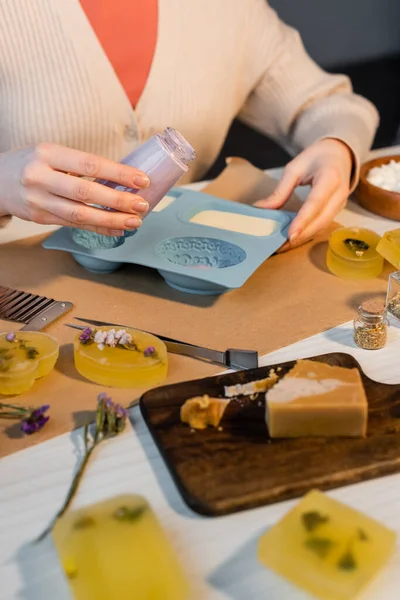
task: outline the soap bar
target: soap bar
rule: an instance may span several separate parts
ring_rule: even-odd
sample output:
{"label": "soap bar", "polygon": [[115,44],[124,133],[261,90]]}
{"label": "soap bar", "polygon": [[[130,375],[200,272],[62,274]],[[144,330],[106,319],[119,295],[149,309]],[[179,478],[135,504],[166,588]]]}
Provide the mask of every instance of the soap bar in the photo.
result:
{"label": "soap bar", "polygon": [[104,327],[100,329],[88,328],[76,337],[74,344],[74,353],[75,365],[79,373],[88,379],[102,385],[121,388],[130,388],[159,385],[166,377],[168,366],[167,350],[165,344],[153,335],[133,329],[125,329],[117,330],[110,327]]}
{"label": "soap bar", "polygon": [[267,391],[271,387],[278,381],[278,377],[274,370],[275,369],[270,369],[269,376],[263,379],[258,380],[249,382],[242,384],[237,384],[224,387],[224,394],[226,398],[232,398],[240,396],[255,396],[261,393]]}
{"label": "soap bar", "polygon": [[53,532],[53,539],[63,568],[76,600],[188,600],[189,596],[188,584],[166,536],[145,499],[139,496],[123,495],[76,511],[68,512],[56,522]]}
{"label": "soap bar", "polygon": [[212,398],[205,394],[204,396],[191,398],[185,401],[181,408],[180,415],[182,423],[187,423],[192,429],[204,429],[208,426],[218,427],[225,411],[230,401],[229,399],[219,398]]}
{"label": "soap bar", "polygon": [[225,211],[217,210],[206,210],[196,213],[190,220],[191,223],[212,227],[238,233],[260,237],[262,236],[267,237],[276,231],[278,225],[276,221],[269,219]]}
{"label": "soap bar", "polygon": [[377,252],[397,269],[400,269],[400,229],[396,229],[385,233],[381,239],[377,246]]}
{"label": "soap bar", "polygon": [[309,493],[279,522],[259,539],[258,556],[262,564],[322,600],[354,600],[355,596],[362,590],[384,565],[394,550],[396,539],[396,534],[373,519],[341,503],[314,489]]}
{"label": "soap bar", "polygon": [[331,234],[326,259],[326,263],[329,270],[338,277],[349,279],[362,279],[378,277],[381,273],[383,269],[384,263],[383,257],[377,252],[377,246],[380,240],[380,236],[373,231],[367,229],[355,228],[347,228],[343,227],[337,229]]}
{"label": "soap bar", "polygon": [[57,340],[47,334],[38,332],[21,331],[21,332],[0,334],[0,394],[7,395],[17,395],[29,390],[37,379],[46,376],[53,370],[59,354],[59,346]]}
{"label": "soap bar", "polygon": [[358,369],[349,369],[309,360],[299,360],[293,368],[273,387],[266,394],[266,419],[270,437],[275,438],[283,437],[287,438],[317,436],[327,437],[332,436],[357,437],[366,435],[368,412],[367,400]]}

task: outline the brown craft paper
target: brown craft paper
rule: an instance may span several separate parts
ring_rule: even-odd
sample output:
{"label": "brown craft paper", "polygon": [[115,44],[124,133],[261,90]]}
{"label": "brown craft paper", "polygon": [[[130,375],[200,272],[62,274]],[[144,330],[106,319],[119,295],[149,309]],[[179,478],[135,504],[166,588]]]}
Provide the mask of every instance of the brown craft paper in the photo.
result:
{"label": "brown craft paper", "polygon": [[[44,250],[42,246],[43,236],[0,245],[1,285],[20,289],[75,303],[73,311],[45,330],[58,338],[61,347],[60,358],[54,372],[46,378],[37,382],[31,391],[12,399],[25,405],[51,404],[51,419],[42,432],[22,438],[18,426],[9,421],[0,422],[0,457],[68,431],[92,419],[97,395],[103,388],[83,379],[74,368],[72,344],[76,332],[64,326],[76,316],[112,321],[137,327],[192,343],[222,350],[230,347],[255,349],[264,354],[330,328],[351,319],[357,306],[367,297],[384,297],[386,277],[360,282],[342,280],[327,272],[325,265],[328,231],[324,236],[298,249],[271,257],[252,276],[242,288],[217,297],[189,295],[171,289],[156,271],[128,264],[112,275],[93,275],[78,265],[68,253]],[[219,197],[251,203],[269,194],[277,183],[242,159],[232,159],[223,174],[206,189]],[[223,368],[184,357],[170,355],[168,383],[203,377],[217,373]],[[139,397],[144,390],[113,390],[109,392],[115,400],[127,405]],[[18,330],[18,326],[0,321],[0,331]]]}

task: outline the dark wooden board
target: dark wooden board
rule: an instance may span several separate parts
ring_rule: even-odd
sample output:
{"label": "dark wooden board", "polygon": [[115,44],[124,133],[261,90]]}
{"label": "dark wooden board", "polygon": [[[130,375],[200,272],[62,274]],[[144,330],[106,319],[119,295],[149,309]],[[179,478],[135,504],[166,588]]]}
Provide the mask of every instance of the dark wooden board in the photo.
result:
{"label": "dark wooden board", "polygon": [[[368,436],[363,439],[337,439],[306,438],[290,440],[273,440],[269,438],[264,418],[264,393],[255,400],[243,399],[230,402],[222,421],[222,431],[212,428],[193,432],[187,425],[180,423],[180,407],[186,399],[199,395],[222,396],[224,386],[254,380],[267,376],[271,367],[265,367],[161,387],[145,393],[140,400],[141,412],[184,500],[194,512],[209,516],[219,516],[301,496],[313,488],[325,490],[370,479],[400,471],[400,385],[387,385],[375,382],[365,376],[356,360],[352,356],[342,353],[334,353],[311,358],[325,363],[346,367],[357,367],[361,373],[369,405]],[[293,361],[272,366],[281,368],[277,375],[282,376],[296,363]]]}

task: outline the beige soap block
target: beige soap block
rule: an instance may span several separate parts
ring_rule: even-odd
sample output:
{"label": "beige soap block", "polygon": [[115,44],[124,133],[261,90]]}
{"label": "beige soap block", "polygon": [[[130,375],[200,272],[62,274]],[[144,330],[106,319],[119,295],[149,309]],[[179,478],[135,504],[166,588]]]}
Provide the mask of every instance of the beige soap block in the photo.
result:
{"label": "beige soap block", "polygon": [[368,415],[368,405],[360,374],[357,369],[349,369],[308,360],[299,360],[290,372],[285,375],[277,384],[266,393],[266,419],[269,433],[272,438],[317,437],[361,437],[366,435]]}

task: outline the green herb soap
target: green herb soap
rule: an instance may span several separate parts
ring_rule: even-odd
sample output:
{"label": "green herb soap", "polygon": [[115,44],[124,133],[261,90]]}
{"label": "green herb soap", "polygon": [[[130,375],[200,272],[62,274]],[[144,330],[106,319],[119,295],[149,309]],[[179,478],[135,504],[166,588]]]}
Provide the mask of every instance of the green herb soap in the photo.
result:
{"label": "green herb soap", "polygon": [[396,534],[373,519],[337,501],[314,489],[309,493],[279,522],[260,538],[258,550],[259,560],[265,566],[322,600],[353,600],[385,564],[395,547]]}
{"label": "green herb soap", "polygon": [[65,574],[69,582],[75,600],[189,600],[190,594],[189,585],[166,536],[151,508],[144,498],[134,495],[121,495],[78,510],[65,513],[56,523],[53,532],[53,539]]}

